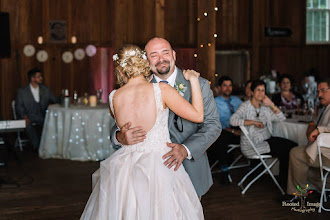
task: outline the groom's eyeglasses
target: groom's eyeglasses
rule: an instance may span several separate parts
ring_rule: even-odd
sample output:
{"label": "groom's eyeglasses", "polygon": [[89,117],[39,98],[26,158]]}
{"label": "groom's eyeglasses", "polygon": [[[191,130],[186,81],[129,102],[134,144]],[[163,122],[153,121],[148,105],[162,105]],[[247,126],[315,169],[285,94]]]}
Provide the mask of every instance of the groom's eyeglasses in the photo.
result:
{"label": "groom's eyeglasses", "polygon": [[174,125],[179,132],[183,132],[183,125],[182,120],[179,116],[175,114],[174,121]]}

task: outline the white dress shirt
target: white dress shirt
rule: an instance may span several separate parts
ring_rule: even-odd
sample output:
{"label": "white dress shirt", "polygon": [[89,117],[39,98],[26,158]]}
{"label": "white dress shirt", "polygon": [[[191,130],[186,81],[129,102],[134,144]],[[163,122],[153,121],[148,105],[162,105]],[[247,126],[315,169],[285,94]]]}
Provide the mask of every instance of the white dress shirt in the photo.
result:
{"label": "white dress shirt", "polygon": [[[168,83],[170,86],[174,87],[176,78],[177,77],[177,73],[178,71],[176,66],[175,69],[173,73],[166,79],[165,79]],[[157,83],[161,82],[159,81],[163,81],[165,80],[158,77],[159,76],[154,75],[154,77]]]}
{"label": "white dress shirt", "polygon": [[40,102],[39,90],[39,86],[36,88],[34,88],[30,83],[30,86],[31,92],[33,96],[35,101],[38,103]]}
{"label": "white dress shirt", "polygon": [[[178,71],[176,66],[175,65],[175,69],[173,73],[166,79],[162,79],[158,77],[155,75],[153,75],[157,83],[160,83],[158,82],[162,81],[166,80],[170,86],[174,87],[176,78]],[[122,145],[121,142],[120,144],[116,137],[116,132],[114,132],[113,137],[112,137],[115,144],[118,145]],[[192,157],[190,150],[183,144],[182,144],[185,148],[187,152],[188,156],[186,158],[190,160]]]}

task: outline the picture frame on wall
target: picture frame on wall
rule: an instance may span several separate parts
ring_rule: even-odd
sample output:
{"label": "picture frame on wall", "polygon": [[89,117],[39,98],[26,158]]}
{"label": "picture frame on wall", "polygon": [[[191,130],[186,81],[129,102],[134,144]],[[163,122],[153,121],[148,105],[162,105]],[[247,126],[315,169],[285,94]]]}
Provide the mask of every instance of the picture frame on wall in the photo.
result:
{"label": "picture frame on wall", "polygon": [[57,43],[63,43],[67,42],[67,25],[65,20],[51,20],[49,22],[50,42]]}

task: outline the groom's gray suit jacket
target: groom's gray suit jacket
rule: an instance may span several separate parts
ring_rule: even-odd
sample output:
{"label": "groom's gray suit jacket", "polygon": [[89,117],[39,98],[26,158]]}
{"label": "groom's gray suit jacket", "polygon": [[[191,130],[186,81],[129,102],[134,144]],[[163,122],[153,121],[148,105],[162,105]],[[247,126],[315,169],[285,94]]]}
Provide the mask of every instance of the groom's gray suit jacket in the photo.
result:
{"label": "groom's gray suit jacket", "polygon": [[[203,123],[194,123],[178,117],[177,122],[178,126],[183,128],[181,133],[175,126],[175,114],[170,110],[168,123],[169,127],[171,141],[174,143],[183,144],[190,150],[192,157],[190,160],[186,159],[183,161],[183,165],[190,177],[198,196],[202,196],[206,193],[213,183],[211,172],[207,156],[206,151],[220,135],[221,131],[221,126],[217,109],[212,92],[210,88],[209,81],[199,76],[199,81],[202,92],[204,104],[204,119]],[[176,80],[176,83],[182,83],[188,87],[184,94],[184,98],[191,103],[191,87],[190,82],[185,79],[181,70],[178,69]],[[113,137],[113,133],[118,129],[116,125],[111,129],[111,137]],[[152,82],[156,82],[154,78],[153,78]]]}

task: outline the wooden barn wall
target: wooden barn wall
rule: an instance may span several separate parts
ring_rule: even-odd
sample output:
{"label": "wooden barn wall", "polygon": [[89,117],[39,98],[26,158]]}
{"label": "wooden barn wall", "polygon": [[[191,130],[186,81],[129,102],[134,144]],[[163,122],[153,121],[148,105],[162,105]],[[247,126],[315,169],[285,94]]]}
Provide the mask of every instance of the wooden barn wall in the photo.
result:
{"label": "wooden barn wall", "polygon": [[[81,61],[74,60],[69,64],[64,63],[61,58],[62,53],[68,50],[73,52],[77,47],[84,48],[89,44],[116,49],[124,43],[132,43],[142,46],[153,36],[159,36],[167,38],[172,44],[174,48],[194,48],[198,50],[199,35],[197,31],[207,31],[208,27],[199,27],[196,19],[199,15],[201,0],[145,0],[139,1],[130,0],[0,0],[0,11],[10,13],[11,57],[0,59],[0,115],[4,119],[12,119],[10,103],[15,98],[17,89],[27,84],[27,70],[33,67],[40,67],[44,72],[44,82],[58,96],[63,88],[69,88],[71,93],[76,90],[80,93],[93,89],[93,77],[91,67],[91,58],[86,57]],[[217,50],[241,50],[249,52],[249,78],[256,78],[262,74],[267,74],[272,69],[293,74],[296,80],[301,80],[306,72],[312,68],[317,69],[321,77],[328,75],[330,64],[328,60],[330,49],[328,45],[305,45],[305,26],[306,2],[302,0],[214,0],[219,9],[212,24],[216,26],[217,37],[215,42]],[[67,24],[67,43],[49,43],[49,28],[47,23],[51,20],[65,20]],[[33,44],[37,50],[43,49],[48,52],[49,58],[45,63],[38,62],[35,56],[27,57],[23,54],[23,47],[27,44]],[[286,27],[291,29],[293,34],[289,37],[279,38],[264,37],[264,27]],[[45,42],[41,45],[37,44],[37,36],[43,36]],[[77,36],[77,45],[70,44],[71,36]],[[202,74],[212,68],[198,69]]]}

